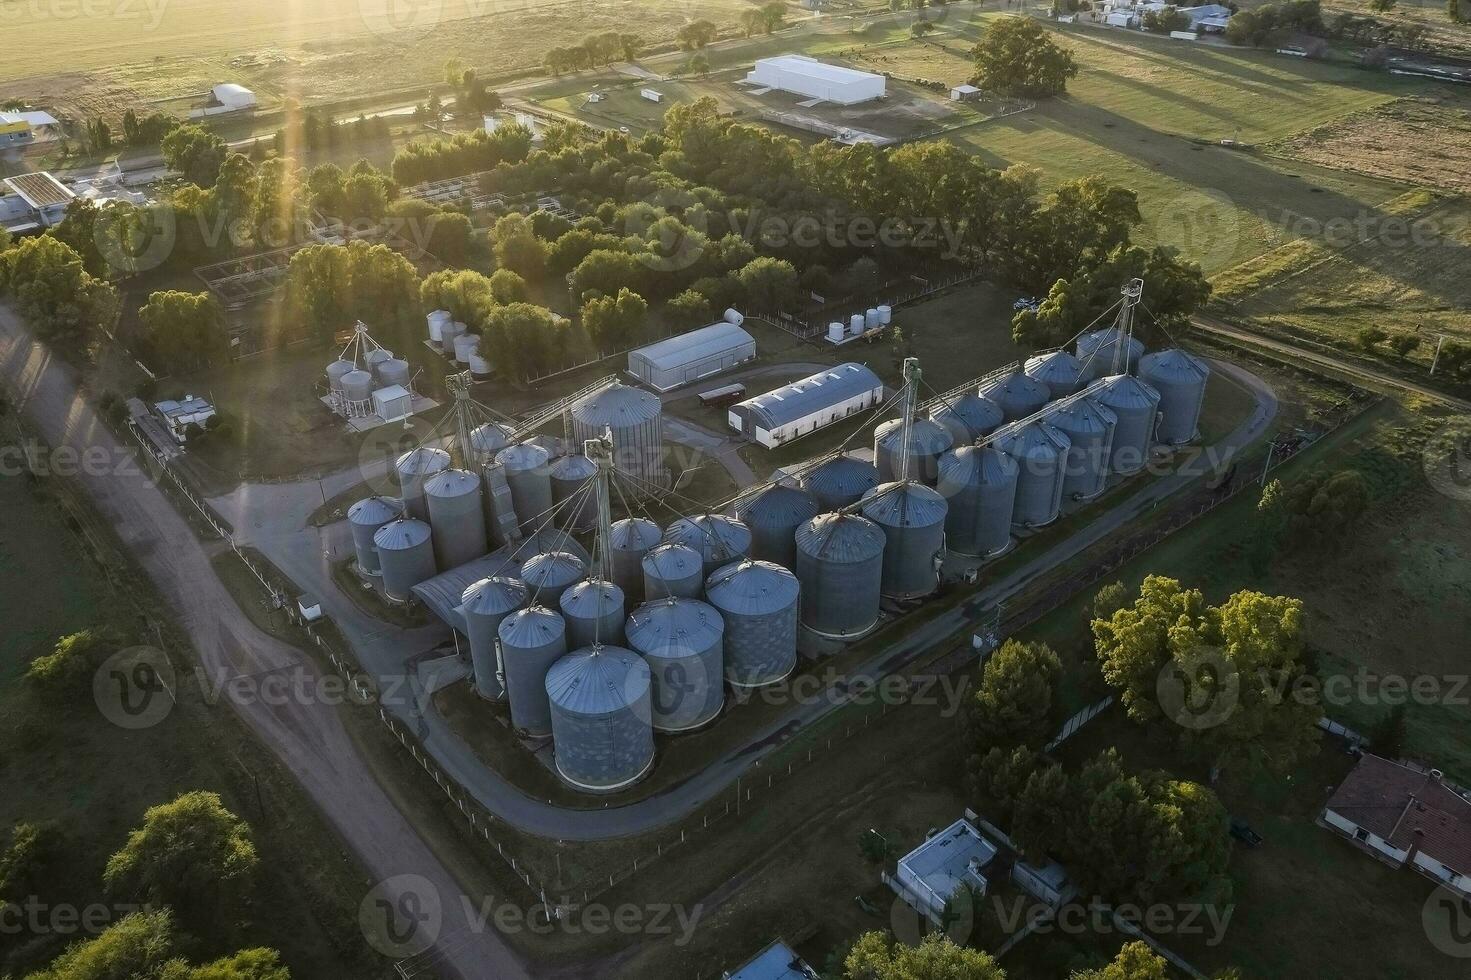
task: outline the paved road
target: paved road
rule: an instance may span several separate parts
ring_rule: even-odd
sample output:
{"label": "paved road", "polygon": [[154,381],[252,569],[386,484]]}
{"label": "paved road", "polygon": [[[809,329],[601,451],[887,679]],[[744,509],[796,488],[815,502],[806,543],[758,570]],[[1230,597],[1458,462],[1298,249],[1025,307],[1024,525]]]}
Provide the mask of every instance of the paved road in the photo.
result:
{"label": "paved road", "polygon": [[[521,963],[493,931],[472,931],[460,899],[461,888],[379,786],[341,724],[336,707],[322,702],[267,705],[251,698],[247,703],[231,703],[248,726],[286,765],[375,880],[388,881],[386,896],[395,901],[407,886],[389,879],[412,874],[427,879],[442,896],[446,930],[464,936],[445,956],[445,974],[471,980],[528,977]],[[316,676],[315,664],[296,649],[256,629],[214,573],[208,555],[169,499],[136,469],[107,466],[79,478],[98,509],[136,556],[188,636],[209,675],[230,678],[290,670]],[[78,389],[73,371],[36,342],[14,312],[0,305],[0,381],[11,393],[15,405],[30,417],[50,446],[105,452],[109,460],[131,459],[130,451],[119,444]]]}
{"label": "paved road", "polygon": [[[834,700],[825,693],[793,708],[751,737],[751,742],[682,783],[642,801],[611,809],[570,810],[528,796],[480,761],[469,744],[430,706],[411,703],[393,708],[414,729],[442,767],[490,811],[524,832],[567,840],[601,840],[652,831],[681,819],[732,784],[735,779],[797,732],[830,710]],[[302,529],[307,515],[320,503],[322,491],[314,483],[243,487],[210,503],[234,524],[237,539],[254,544],[299,585],[321,597],[325,610],[339,623],[365,669],[381,677],[415,676],[411,663],[449,633],[440,626],[404,634],[363,613],[331,583],[322,546],[344,557],[351,545],[343,523],[324,530],[322,539]],[[970,609],[985,608],[1015,595],[1044,573],[1095,544],[1201,477],[1199,470],[1159,477],[1065,540],[981,590],[963,606]],[[915,659],[966,626],[968,615],[959,607],[915,629],[900,642],[852,669],[846,681],[877,679]],[[1218,458],[1233,454],[1265,435],[1278,409],[1277,395],[1264,381],[1239,366],[1214,360],[1213,369],[1249,390],[1257,405],[1237,429],[1210,449]],[[361,479],[356,471],[331,478],[327,496]]]}

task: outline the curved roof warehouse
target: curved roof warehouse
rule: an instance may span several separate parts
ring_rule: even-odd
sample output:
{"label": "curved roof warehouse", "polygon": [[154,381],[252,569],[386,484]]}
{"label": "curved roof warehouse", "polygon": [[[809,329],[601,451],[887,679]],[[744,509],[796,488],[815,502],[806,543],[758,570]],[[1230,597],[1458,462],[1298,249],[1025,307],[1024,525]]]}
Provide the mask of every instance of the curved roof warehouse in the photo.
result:
{"label": "curved roof warehouse", "polygon": [[657,391],[664,392],[726,370],[755,358],[756,346],[754,338],[738,325],[723,321],[629,352],[627,371]]}
{"label": "curved roof warehouse", "polygon": [[771,448],[878,404],[883,399],[883,382],[863,364],[848,362],[737,403],[730,408],[728,420],[731,427],[764,446]]}

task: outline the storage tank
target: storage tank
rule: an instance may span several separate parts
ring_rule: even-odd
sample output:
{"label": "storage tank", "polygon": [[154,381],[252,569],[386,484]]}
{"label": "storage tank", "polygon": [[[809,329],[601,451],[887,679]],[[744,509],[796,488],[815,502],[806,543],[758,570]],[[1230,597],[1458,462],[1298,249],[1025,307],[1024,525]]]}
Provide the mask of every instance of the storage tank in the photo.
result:
{"label": "storage tank", "polygon": [[654,762],[650,666],[637,654],[618,646],[582,648],[561,658],[548,671],[545,683],[550,709],[556,767],[560,775],[573,786],[593,792],[612,792],[630,785],[646,774]]}
{"label": "storage tank", "polygon": [[1117,417],[1115,413],[1088,397],[1081,397],[1049,414],[1048,422],[1067,437],[1070,445],[1066,459],[1062,488],[1063,500],[1086,500],[1097,496],[1105,490]]}
{"label": "storage tank", "polygon": [[758,687],[780,681],[790,674],[796,665],[800,587],[796,576],[786,568],[770,562],[746,560],[721,568],[707,578],[705,586],[708,602],[719,611],[725,624],[724,655],[724,679],[738,688]]}
{"label": "storage tank", "polygon": [[843,340],[845,335],[844,324],[840,321],[834,321],[829,324],[827,337],[830,341],[839,342]]}
{"label": "storage tank", "polygon": [[574,648],[601,643],[606,645],[623,643],[625,611],[625,596],[621,589],[612,582],[591,578],[574,584],[561,595],[559,604],[566,627],[569,646]]}
{"label": "storage tank", "polygon": [[851,335],[858,336],[864,332],[865,318],[863,314],[854,314],[850,316],[849,325],[849,331]]}
{"label": "storage tank", "polygon": [[879,305],[878,309],[880,325],[890,325],[892,318],[892,308],[888,305]]}
{"label": "storage tank", "polygon": [[612,523],[610,541],[611,569],[613,580],[623,591],[627,602],[633,607],[642,602],[645,594],[644,587],[643,557],[658,544],[662,536],[662,531],[657,524],[650,520],[635,517],[623,519]]}
{"label": "storage tank", "polygon": [[488,549],[480,479],[474,473],[457,469],[447,469],[428,479],[424,484],[423,490],[433,535],[434,550],[439,568],[447,570],[458,567],[485,554]]}
{"label": "storage tank", "polygon": [[340,359],[329,364],[326,369],[329,391],[335,393],[341,391],[343,387],[342,380],[344,376],[357,370],[355,363],[351,361]]}
{"label": "storage tank", "polygon": [[349,403],[360,403],[370,401],[374,383],[372,374],[364,370],[353,370],[343,375],[341,381],[343,398]]}
{"label": "storage tank", "polygon": [[512,727],[531,736],[546,736],[552,733],[551,713],[545,680],[550,669],[568,650],[564,621],[560,615],[543,605],[532,605],[507,615],[498,626],[498,647]]}
{"label": "storage tank", "polygon": [[1058,517],[1060,510],[1064,464],[1070,445],[1066,436],[1044,421],[1039,420],[1021,426],[1009,425],[999,432],[993,445],[1013,459],[1019,468],[1016,494],[1012,520],[1016,527],[1039,527],[1050,523]]}
{"label": "storage tank", "polygon": [[376,375],[383,364],[394,358],[392,352],[384,348],[375,348],[366,352],[363,358],[366,370],[370,373]]}
{"label": "storage tank", "polygon": [[456,335],[453,345],[454,358],[457,363],[468,365],[471,354],[479,347],[479,335],[465,333]]}
{"label": "storage tank", "polygon": [[699,553],[679,544],[661,544],[647,552],[641,560],[645,599],[650,600],[666,597],[683,597],[696,598],[700,596],[704,578],[703,563]]}
{"label": "storage tank", "polygon": [[451,320],[443,324],[441,331],[441,350],[446,354],[453,356],[455,338],[466,333],[467,327],[464,322]]}
{"label": "storage tank", "polygon": [[587,568],[582,560],[570,552],[558,551],[538,554],[531,557],[521,567],[520,578],[531,589],[533,601],[552,608],[558,608],[562,595],[574,584],[584,578]]}
{"label": "storage tank", "polygon": [[644,603],[629,616],[626,627],[628,646],[644,658],[651,669],[653,725],[657,731],[672,733],[693,730],[706,724],[719,715],[724,703],[724,646],[725,626],[720,614],[709,604],[693,598],[667,598]]}
{"label": "storage tank", "polygon": [[473,376],[477,378],[485,378],[492,373],[491,365],[488,359],[477,349],[471,352],[468,362],[468,366]]}
{"label": "storage tank", "polygon": [[676,520],[665,532],[662,543],[683,545],[701,555],[704,576],[725,565],[750,555],[753,535],[748,527],[739,520],[720,514],[703,514]]}
{"label": "storage tank", "polygon": [[445,310],[435,310],[426,315],[429,339],[437,347],[442,348],[444,326],[452,321],[452,314]]}
{"label": "storage tank", "polygon": [[386,524],[402,516],[401,503],[391,498],[372,496],[358,501],[349,508],[347,516],[351,530],[357,563],[362,574],[379,575],[379,559],[373,540],[377,530]]}
{"label": "storage tank", "polygon": [[524,533],[530,533],[546,521],[553,504],[548,451],[541,447],[527,442],[498,451],[494,459],[502,466],[518,522]]}
{"label": "storage tank", "polygon": [[938,490],[947,500],[949,505],[945,527],[947,548],[959,554],[974,557],[990,557],[1004,552],[1011,545],[1010,537],[1019,471],[1017,463],[1008,455],[992,447],[963,446],[942,457]]}
{"label": "storage tank", "polygon": [[436,447],[421,446],[403,453],[395,462],[395,471],[406,516],[427,520],[429,515],[423,494],[424,482],[452,466],[450,454]]}
{"label": "storage tank", "polygon": [[408,389],[410,385],[410,367],[407,361],[396,358],[390,358],[377,365],[375,370],[380,388],[398,385]]}
{"label": "storage tank", "polygon": [[1117,417],[1110,466],[1110,472],[1126,475],[1138,472],[1146,465],[1153,439],[1158,408],[1161,398],[1159,392],[1145,382],[1127,374],[1105,378],[1091,396],[1100,404],[1112,410]]}
{"label": "storage tank", "polygon": [[857,514],[820,514],[801,526],[796,533],[796,573],[801,589],[800,615],[802,624],[814,633],[832,638],[851,639],[867,633],[877,624],[881,592],[885,535],[875,523]]}
{"label": "storage tank", "polygon": [[751,533],[750,555],[754,558],[774,562],[787,568],[791,567],[795,559],[795,533],[798,526],[820,513],[820,506],[816,498],[808,491],[782,484],[772,484],[759,492],[737,502],[735,508],[737,515]]}
{"label": "storage tank", "polygon": [[880,324],[879,312],[876,307],[870,308],[866,311],[864,319],[865,329],[871,329],[877,328]]}
{"label": "storage tank", "polygon": [[847,455],[838,455],[810,469],[801,476],[799,482],[801,486],[815,497],[823,511],[831,511],[857,502],[869,490],[880,483],[878,470],[872,463]]}
{"label": "storage tank", "polygon": [[1208,362],[1175,348],[1143,355],[1139,363],[1139,377],[1160,394],[1157,440],[1166,445],[1181,445],[1197,439],[1199,419],[1210,373]]}
{"label": "storage tank", "polygon": [[744,316],[739,312],[733,308],[727,308],[722,315],[722,319],[726,322],[739,327],[744,321]]}
{"label": "storage tank", "polygon": [[570,412],[574,437],[578,446],[588,440],[602,438],[606,429],[612,429],[613,463],[619,471],[647,483],[662,485],[665,481],[661,420],[662,409],[660,399],[652,393],[621,384],[614,384],[601,392],[588,396],[573,406]]}
{"label": "storage tank", "polygon": [[386,594],[395,601],[409,601],[412,597],[412,587],[432,577],[437,573],[430,526],[422,521],[411,518],[402,518],[384,525],[374,534],[374,545],[378,553],[383,586]]}
{"label": "storage tank", "polygon": [[1144,344],[1136,338],[1126,337],[1117,326],[1082,335],[1076,343],[1077,358],[1084,364],[1086,381],[1096,380],[1115,373],[1114,360],[1122,341],[1127,359],[1121,358],[1118,370],[1127,374],[1133,374],[1145,349]]}
{"label": "storage tank", "polygon": [[930,411],[930,419],[946,428],[951,436],[953,447],[970,445],[977,439],[989,434],[1002,424],[1004,420],[1002,409],[994,402],[975,394],[968,393],[948,400]]}
{"label": "storage tank", "polygon": [[512,445],[514,431],[508,426],[500,423],[486,422],[472,429],[469,434],[471,451],[478,463],[483,464],[491,461],[502,450]]}
{"label": "storage tank", "polygon": [[862,506],[862,515],[883,529],[886,541],[883,554],[882,595],[893,599],[906,600],[928,595],[937,589],[939,572],[938,562],[943,556],[948,505],[946,499],[933,488],[910,481],[905,483],[883,484],[868,493]]}
{"label": "storage tank", "polygon": [[[937,481],[939,457],[954,446],[953,437],[947,427],[930,419],[918,418],[911,423],[909,450],[911,459],[908,473],[909,479],[932,486]],[[903,419],[891,419],[876,427],[874,439],[874,453],[876,466],[881,482],[899,480],[903,433]]]}
{"label": "storage tank", "polygon": [[475,581],[463,592],[461,610],[465,620],[476,692],[483,698],[500,701],[505,697],[503,667],[498,658],[498,630],[505,618],[527,605],[530,590],[519,580],[504,576],[492,576]]}
{"label": "storage tank", "polygon": [[[575,532],[594,530],[598,522],[598,506],[593,494],[585,491],[591,485],[597,474],[597,465],[584,454],[572,454],[558,457],[551,463],[549,472],[553,506],[557,511],[558,524]],[[574,646],[582,645],[573,641]]]}
{"label": "storage tank", "polygon": [[1020,372],[1015,373],[989,382],[981,387],[979,394],[995,402],[1001,407],[1005,421],[1010,422],[1035,414],[1052,398],[1049,386]]}
{"label": "storage tank", "polygon": [[1085,384],[1083,363],[1064,349],[1037,355],[1025,361],[1024,374],[1046,385],[1049,389],[1053,400],[1075,393]]}

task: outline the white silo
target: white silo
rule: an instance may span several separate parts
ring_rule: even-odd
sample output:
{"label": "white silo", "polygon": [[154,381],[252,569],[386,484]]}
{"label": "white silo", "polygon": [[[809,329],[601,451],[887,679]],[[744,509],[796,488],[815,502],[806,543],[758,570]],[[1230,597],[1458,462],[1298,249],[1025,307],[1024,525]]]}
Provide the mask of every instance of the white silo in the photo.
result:
{"label": "white silo", "polygon": [[590,578],[576,583],[563,592],[558,603],[566,626],[569,646],[576,648],[595,644],[614,645],[622,642],[625,613],[625,597],[621,589],[613,583],[594,578]]}
{"label": "white silo", "polygon": [[464,333],[456,335],[453,345],[454,358],[457,364],[468,365],[471,355],[478,350],[480,339],[477,334]]}
{"label": "white silo", "polygon": [[815,496],[805,490],[779,483],[769,485],[757,493],[738,501],[735,506],[736,514],[749,530],[751,537],[750,557],[776,563],[789,569],[795,561],[795,532],[800,525],[820,513],[820,506]]}
{"label": "white silo", "polygon": [[1062,487],[1063,498],[1069,500],[1089,500],[1101,494],[1105,490],[1112,453],[1112,445],[1118,419],[1113,411],[1088,397],[1079,397],[1049,414],[1047,421],[1067,437],[1070,445],[1066,459]]}
{"label": "white silo", "polygon": [[480,479],[474,473],[457,469],[446,469],[425,481],[423,491],[433,535],[434,550],[439,567],[446,570],[456,568],[485,554],[488,549]]}
{"label": "white silo", "polygon": [[802,624],[816,634],[836,639],[856,639],[875,628],[879,616],[885,537],[883,531],[871,521],[855,514],[820,514],[799,528],[796,537],[797,554],[795,572],[801,587],[800,615]]}
{"label": "white silo", "polygon": [[395,462],[395,472],[406,516],[427,520],[429,516],[423,493],[424,483],[436,474],[450,468],[452,463],[449,453],[434,447],[422,446],[403,453]]}
{"label": "white silo", "polygon": [[[953,447],[953,436],[947,427],[931,419],[917,418],[911,423],[909,447],[910,461],[908,473],[910,479],[933,486],[938,477],[938,464],[940,456]],[[876,427],[874,438],[874,450],[875,462],[881,483],[899,479],[902,463],[904,428],[902,419],[890,419]]]}
{"label": "white silo", "polygon": [[525,606],[529,600],[529,589],[517,579],[503,576],[494,576],[481,579],[471,584],[463,593],[460,610],[465,620],[476,692],[483,698],[500,701],[505,697],[503,671],[497,653],[498,629],[505,618]]}
{"label": "white silo", "polygon": [[611,527],[610,550],[612,579],[623,591],[628,604],[636,606],[644,600],[643,557],[657,545],[662,537],[662,531],[656,523],[647,519],[634,517],[614,522]]}
{"label": "white silo", "polygon": [[432,542],[432,533],[428,524],[412,518],[403,518],[384,525],[374,534],[374,545],[378,553],[383,586],[388,597],[396,601],[404,602],[413,598],[412,587],[434,576],[437,572]]}
{"label": "white silo", "polygon": [[865,318],[864,314],[854,314],[850,316],[849,325],[849,331],[851,336],[858,336],[864,332],[865,322]]}
{"label": "white silo", "polygon": [[725,624],[724,651],[725,679],[735,687],[744,688],[758,687],[781,681],[796,667],[800,590],[799,581],[790,570],[770,562],[745,560],[715,571],[706,581],[707,600],[720,614]]}
{"label": "white silo", "polygon": [[435,347],[442,349],[445,326],[453,321],[451,312],[444,310],[435,310],[426,315],[429,339]]}
{"label": "white silo", "polygon": [[842,321],[834,321],[829,324],[827,336],[829,341],[835,342],[839,342],[843,340],[845,335],[845,329]]}
{"label": "white silo", "polygon": [[945,547],[945,525],[948,509],[946,499],[936,490],[923,484],[911,482],[883,484],[866,494],[862,507],[863,516],[881,528],[886,538],[883,557],[882,595],[898,600],[907,600],[929,595],[938,588],[939,564]]}
{"label": "white silo", "polygon": [[1159,410],[1160,416],[1157,433],[1159,442],[1169,446],[1183,445],[1196,439],[1199,434],[1198,425],[1210,372],[1207,362],[1178,349],[1173,348],[1148,354],[1139,360],[1139,378],[1160,394]]}
{"label": "white silo", "polygon": [[1011,543],[1011,527],[1019,473],[1018,465],[1012,458],[992,447],[963,446],[942,457],[938,490],[947,499],[949,506],[946,519],[946,547],[959,554],[974,557],[991,557],[1007,550]]}
{"label": "white silo", "polygon": [[877,307],[879,315],[880,324],[886,326],[890,324],[892,320],[892,306],[883,304]]}
{"label": "white silo", "polygon": [[832,511],[857,502],[870,489],[878,485],[880,481],[879,473],[875,465],[852,456],[841,454],[828,459],[802,474],[799,481],[801,486],[815,497],[823,511]]}
{"label": "white silo", "polygon": [[1004,417],[1001,406],[977,394],[968,393],[948,400],[932,409],[930,413],[930,419],[946,428],[950,433],[953,447],[968,446],[978,439],[991,433],[1003,423]]}
{"label": "white silo", "polygon": [[724,322],[737,326],[743,325],[744,317],[740,312],[733,308],[727,308],[722,315]]}
{"label": "white silo", "polygon": [[704,578],[703,562],[699,553],[680,544],[661,544],[645,553],[641,561],[645,598],[649,600],[668,597],[684,597],[695,598],[700,596]]}
{"label": "white silo", "polygon": [[552,733],[551,713],[546,686],[547,674],[553,665],[566,654],[568,649],[564,622],[559,614],[542,605],[533,605],[509,614],[500,624],[498,630],[498,648],[513,728],[532,736],[546,736]]}
{"label": "white silo", "polygon": [[545,684],[550,706],[556,769],[572,786],[591,792],[613,792],[633,784],[651,769],[654,759],[652,716],[652,680],[649,666],[639,655],[621,647],[606,646],[580,649],[558,660],[548,672]]}
{"label": "white silo", "polygon": [[575,532],[593,531],[597,523],[597,506],[590,489],[597,472],[596,464],[584,454],[577,453],[558,457],[550,465],[549,472],[553,505],[557,513],[557,524]]}
{"label": "white silo", "polygon": [[994,447],[1010,456],[1017,464],[1019,471],[1012,521],[1014,526],[1021,528],[1039,527],[1055,521],[1060,512],[1065,461],[1070,447],[1068,438],[1045,421],[1038,420],[1022,425],[1008,424],[995,437]]}
{"label": "white silo", "polygon": [[1030,357],[1024,364],[1024,374],[1048,386],[1053,400],[1077,393],[1085,384],[1083,363],[1064,349]]}
{"label": "white silo", "polygon": [[701,555],[704,576],[725,565],[750,555],[752,540],[751,530],[740,520],[720,514],[703,514],[676,520],[665,532],[662,543],[681,545]]}
{"label": "white silo", "polygon": [[351,530],[358,567],[362,573],[377,576],[380,572],[378,555],[372,539],[380,527],[402,516],[401,503],[391,498],[373,496],[358,501],[349,508],[347,516]]}
{"label": "white silo", "polygon": [[547,552],[530,557],[521,567],[520,578],[532,591],[533,601],[556,609],[564,592],[585,576],[586,566],[580,558],[568,552]]}
{"label": "white silo", "polygon": [[1005,421],[1010,422],[1030,416],[1041,410],[1052,397],[1049,386],[1018,371],[986,383],[978,390],[981,396],[997,403],[1002,409]]}
{"label": "white silo", "polygon": [[550,475],[550,456],[546,449],[533,444],[524,443],[501,450],[494,459],[502,466],[519,526],[526,533],[530,533],[547,520],[553,505]]}
{"label": "white silo", "polygon": [[[1145,350],[1145,345],[1136,338],[1127,336],[1119,327],[1112,327],[1083,335],[1077,340],[1076,349],[1077,357],[1084,364],[1086,381],[1093,381],[1116,373],[1133,374]],[[1120,353],[1121,345],[1124,353]]]}
{"label": "white silo", "polygon": [[652,713],[654,729],[668,733],[689,731],[707,724],[719,714],[724,704],[724,670],[723,647],[725,628],[721,615],[709,604],[692,598],[667,598],[644,603],[629,616],[626,627],[629,646],[649,664],[652,680]]}
{"label": "white silo", "polygon": [[1138,472],[1147,464],[1153,439],[1161,396],[1152,386],[1130,375],[1117,375],[1102,380],[1090,394],[1098,403],[1112,410],[1117,417],[1110,466],[1111,473],[1126,475]]}

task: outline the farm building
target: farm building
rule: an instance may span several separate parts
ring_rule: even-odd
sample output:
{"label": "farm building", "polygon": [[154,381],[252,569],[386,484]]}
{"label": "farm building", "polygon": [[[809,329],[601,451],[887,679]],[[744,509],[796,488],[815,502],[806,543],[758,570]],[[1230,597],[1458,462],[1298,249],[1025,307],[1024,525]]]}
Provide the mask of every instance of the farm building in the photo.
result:
{"label": "farm building", "polygon": [[988,873],[994,873],[991,866],[1000,849],[963,818],[936,833],[898,861],[895,877],[885,879],[898,896],[937,925],[943,925],[951,900],[962,887],[977,896],[985,896],[989,886]]}
{"label": "farm building", "polygon": [[758,954],[733,972],[723,974],[728,980],[817,980],[819,974],[810,966],[785,942],[779,940],[770,944]]}
{"label": "farm building", "polygon": [[952,101],[965,101],[977,98],[981,95],[981,89],[971,84],[961,84],[951,88],[949,96]]}
{"label": "farm building", "polygon": [[886,91],[886,79],[880,75],[825,63],[802,55],[784,55],[758,60],[746,79],[748,83],[841,105],[851,105],[883,97]]}
{"label": "farm building", "polygon": [[734,322],[722,321],[630,352],[628,356],[628,372],[656,390],[664,392],[718,373],[753,359],[756,355],[756,344],[751,335]]}
{"label": "farm building", "polygon": [[35,130],[41,127],[58,125],[57,120],[48,113],[40,111],[0,111],[0,147],[9,147],[27,144],[33,141]]}
{"label": "farm building", "polygon": [[1471,897],[1471,802],[1446,784],[1439,770],[1423,770],[1366,753],[1330,798],[1321,814],[1320,823],[1352,840],[1358,846],[1394,867],[1412,866],[1414,870],[1463,896]]}
{"label": "farm building", "polygon": [[764,446],[771,448],[878,404],[883,398],[883,382],[865,365],[848,362],[730,406],[728,419],[731,427]]}
{"label": "farm building", "polygon": [[8,230],[17,233],[55,226],[63,220],[67,207],[76,195],[48,172],[37,172],[5,178],[2,183],[11,193],[0,198],[0,220]]}
{"label": "farm building", "polygon": [[257,97],[252,91],[240,85],[232,83],[225,83],[213,86],[211,93],[213,101],[220,106],[235,111],[253,108],[257,105]]}

